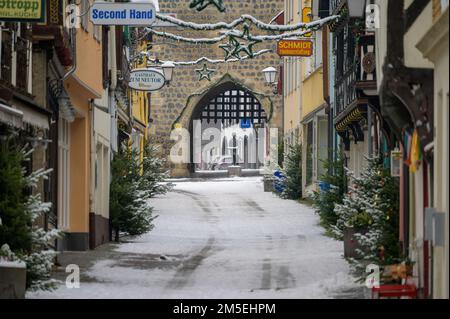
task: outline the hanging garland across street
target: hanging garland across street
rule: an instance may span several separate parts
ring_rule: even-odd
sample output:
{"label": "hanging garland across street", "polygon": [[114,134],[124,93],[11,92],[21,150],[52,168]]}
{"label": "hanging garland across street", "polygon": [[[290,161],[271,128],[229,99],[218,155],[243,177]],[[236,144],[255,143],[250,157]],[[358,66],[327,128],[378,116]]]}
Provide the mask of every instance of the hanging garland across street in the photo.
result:
{"label": "hanging garland across street", "polygon": [[[202,57],[196,60],[190,61],[170,61],[177,66],[189,66],[204,63],[204,68],[195,70],[198,72],[202,71],[203,73],[199,73],[201,80],[205,78],[209,79],[204,72],[210,69],[205,69],[206,63],[216,64],[234,62],[249,59],[272,52],[272,49],[264,49],[257,52],[252,51],[254,46],[264,41],[276,41],[286,39],[296,39],[304,36],[312,31],[318,30],[326,24],[337,21],[340,17],[336,15],[306,23],[300,23],[289,25],[275,25],[270,23],[266,23],[248,14],[243,15],[229,23],[225,22],[210,23],[202,24],[186,21],[170,16],[159,13],[156,13],[156,18],[161,21],[169,23],[182,28],[200,31],[206,31],[217,30],[220,35],[209,38],[191,38],[167,32],[154,30],[152,27],[146,27],[144,37],[150,34],[176,41],[194,44],[211,44],[222,43],[218,46],[224,50],[224,59],[213,59],[206,57]],[[214,5],[219,11],[226,10],[222,0],[192,0],[189,7],[201,11],[210,5]],[[149,61],[157,64],[167,62],[150,57],[148,52],[140,52],[135,58],[146,56]],[[260,30],[272,33],[273,34],[252,35],[250,31],[250,26],[254,26]],[[242,27],[242,31],[237,29],[237,27]],[[223,43],[226,38],[227,42]]]}
{"label": "hanging garland across street", "polygon": [[[213,64],[230,63],[234,62],[238,62],[242,60],[246,60],[252,58],[248,56],[243,56],[238,59],[239,58],[228,59],[230,60],[220,59],[213,59],[206,57],[202,57],[196,60],[190,61],[179,61],[157,60],[150,57],[149,56],[148,61],[153,63],[162,64],[166,62],[172,62],[174,65],[179,66],[189,66],[196,65],[201,63],[206,62]],[[272,53],[272,49],[264,49],[254,53],[253,56],[254,57],[260,56],[265,54]],[[147,54],[147,52],[142,52],[142,54]]]}
{"label": "hanging garland across street", "polygon": [[[167,32],[157,31],[151,28],[147,28],[148,33],[167,38],[176,41],[189,43],[196,44],[213,44],[218,43],[225,39],[231,35],[241,35],[244,33],[238,30],[234,30],[223,32],[223,34],[217,37],[209,38],[190,38],[177,35]],[[261,35],[255,36],[250,34],[247,39],[251,40],[260,41],[274,41],[286,39],[293,38],[301,37],[310,32],[309,30],[304,30],[302,31],[290,32],[277,35]]]}
{"label": "hanging garland across street", "polygon": [[312,31],[326,24],[336,20],[341,16],[335,15],[331,16],[311,22],[305,23],[300,23],[289,25],[276,25],[265,23],[250,15],[246,14],[240,16],[240,17],[229,23],[224,22],[220,22],[212,24],[199,24],[191,22],[187,22],[177,18],[156,12],[156,18],[159,20],[177,25],[177,26],[199,31],[219,30],[223,29],[232,30],[238,26],[246,22],[250,22],[255,25],[258,29],[266,31],[276,31],[280,32],[301,30],[300,29]]}

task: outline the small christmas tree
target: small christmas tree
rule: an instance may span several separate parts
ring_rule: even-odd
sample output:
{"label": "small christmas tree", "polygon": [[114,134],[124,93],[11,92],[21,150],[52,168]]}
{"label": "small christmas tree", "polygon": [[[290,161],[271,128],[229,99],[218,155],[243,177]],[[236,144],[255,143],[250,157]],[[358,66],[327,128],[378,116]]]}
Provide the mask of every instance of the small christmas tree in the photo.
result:
{"label": "small christmas tree", "polygon": [[0,145],[0,217],[2,220],[2,224],[0,227],[0,245],[7,243],[12,250],[17,251],[28,251],[31,247],[31,234],[29,227],[31,220],[30,216],[26,213],[25,208],[26,197],[24,193],[25,185],[24,173],[21,163],[24,161],[23,154],[15,144],[14,140],[10,138],[3,138]]}
{"label": "small christmas tree", "polygon": [[283,198],[292,199],[299,199],[302,195],[302,172],[301,168],[302,148],[300,144],[296,144],[289,147],[286,156],[284,163],[284,169],[282,170],[284,178],[283,182],[284,186],[284,189],[281,195]]}
{"label": "small christmas tree", "polygon": [[28,161],[33,150],[26,152],[26,147],[19,151],[13,140],[2,141],[2,151],[0,157],[0,166],[5,174],[0,175],[1,188],[6,186],[5,190],[1,189],[0,212],[1,223],[0,228],[0,255],[7,260],[25,262],[27,271],[27,290],[48,290],[53,289],[58,281],[50,278],[51,271],[56,253],[51,247],[52,242],[59,236],[60,232],[55,229],[48,231],[38,226],[36,222],[39,217],[49,212],[51,208],[51,203],[42,202],[40,194],[25,196],[25,189],[36,189],[38,181],[42,178],[47,178],[51,170],[40,169],[25,177],[25,170],[21,165],[24,161]]}
{"label": "small christmas tree", "polygon": [[344,157],[341,151],[337,151],[335,159],[331,160],[324,160],[324,169],[327,172],[320,177],[320,181],[327,184],[325,188],[318,191],[314,192],[314,204],[320,216],[322,226],[326,228],[327,231],[331,233],[331,228],[338,222],[338,217],[334,210],[336,204],[342,204],[343,198],[346,191],[347,183],[346,179],[347,179],[344,166]]}
{"label": "small christmas tree", "polygon": [[398,183],[396,179],[390,176],[390,172],[384,168],[382,157],[369,158],[367,168],[362,172],[360,178],[350,174],[352,181],[349,193],[344,196],[342,204],[336,204],[334,210],[338,218],[333,230],[336,236],[342,238],[344,228],[354,228],[356,232],[355,236],[360,247],[356,251],[359,258],[349,259],[356,271],[361,275],[361,279],[365,279],[365,268],[367,264],[372,263],[381,266],[398,261],[400,251],[398,241],[398,205],[399,201],[398,194]]}
{"label": "small christmas tree", "polygon": [[158,195],[161,195],[166,193],[172,189],[173,185],[172,183],[167,183],[164,181],[170,177],[168,172],[164,170],[165,165],[165,161],[158,154],[158,149],[156,146],[148,144],[144,151],[144,156],[142,166],[143,170],[142,175],[140,179],[140,188],[148,193],[146,196],[149,198],[152,198]]}
{"label": "small christmas tree", "polygon": [[115,155],[111,165],[112,169],[112,180],[110,188],[110,213],[112,226],[115,231],[115,240],[118,241],[120,232],[124,232],[132,236],[142,234],[152,230],[154,226],[152,222],[156,217],[151,214],[153,210],[149,203],[149,199],[159,194],[163,194],[170,190],[172,185],[168,183],[164,183],[164,179],[169,175],[161,169],[165,162],[156,156],[156,148],[149,146],[145,148],[142,164],[138,159],[140,155],[133,151],[123,150]]}

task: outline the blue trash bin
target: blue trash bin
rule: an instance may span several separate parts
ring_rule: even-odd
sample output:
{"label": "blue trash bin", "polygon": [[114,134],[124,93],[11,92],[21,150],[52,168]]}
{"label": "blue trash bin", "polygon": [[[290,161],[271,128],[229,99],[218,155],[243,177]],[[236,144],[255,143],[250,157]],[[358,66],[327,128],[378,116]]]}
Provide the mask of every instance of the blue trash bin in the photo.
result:
{"label": "blue trash bin", "polygon": [[329,191],[330,187],[330,184],[326,182],[320,181],[319,182],[319,187],[321,192],[325,192]]}
{"label": "blue trash bin", "polygon": [[282,173],[282,172],[278,170],[274,172],[274,188],[278,193],[282,193],[284,191],[285,187],[284,183],[285,177]]}

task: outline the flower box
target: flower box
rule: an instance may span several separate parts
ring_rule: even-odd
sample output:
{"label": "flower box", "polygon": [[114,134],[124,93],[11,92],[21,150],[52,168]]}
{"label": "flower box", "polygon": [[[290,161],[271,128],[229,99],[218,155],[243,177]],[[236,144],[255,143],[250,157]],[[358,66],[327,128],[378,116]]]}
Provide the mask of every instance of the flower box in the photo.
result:
{"label": "flower box", "polygon": [[0,261],[0,299],[25,299],[26,281],[26,266],[23,262]]}

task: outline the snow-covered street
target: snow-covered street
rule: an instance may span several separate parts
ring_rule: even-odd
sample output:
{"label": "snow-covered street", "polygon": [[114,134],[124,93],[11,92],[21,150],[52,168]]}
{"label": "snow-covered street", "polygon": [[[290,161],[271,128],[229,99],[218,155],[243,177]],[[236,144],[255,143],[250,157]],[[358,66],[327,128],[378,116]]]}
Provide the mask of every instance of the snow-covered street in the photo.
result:
{"label": "snow-covered street", "polygon": [[[178,180],[173,191],[152,201],[157,217],[154,230],[140,237],[121,244],[110,244],[95,251],[79,253],[65,253],[60,259],[63,266],[69,263],[77,263],[77,259],[91,259],[91,263],[81,267],[81,279],[80,288],[67,289],[64,284],[52,292],[28,293],[28,298],[317,298],[362,297],[362,288],[353,282],[347,262],[342,258],[344,244],[324,236],[323,229],[318,224],[318,217],[311,208],[294,201],[281,199],[272,193],[264,192],[261,177],[229,178],[202,181]],[[58,277],[63,280],[66,275],[62,266]]]}

